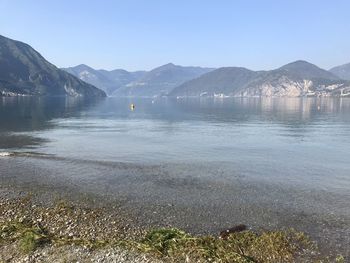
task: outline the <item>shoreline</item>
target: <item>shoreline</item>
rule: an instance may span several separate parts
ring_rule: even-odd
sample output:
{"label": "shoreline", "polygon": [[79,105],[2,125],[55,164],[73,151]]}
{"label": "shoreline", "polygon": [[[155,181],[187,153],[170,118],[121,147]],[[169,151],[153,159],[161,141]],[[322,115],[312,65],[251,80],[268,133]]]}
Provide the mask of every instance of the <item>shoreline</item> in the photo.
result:
{"label": "shoreline", "polygon": [[[129,215],[122,212],[124,208],[117,205],[113,206],[92,205],[89,199],[70,201],[56,198],[43,200],[40,195],[35,195],[12,189],[1,188],[0,193],[0,223],[1,227],[0,248],[0,260],[7,262],[65,262],[75,260],[82,262],[113,262],[117,261],[141,263],[156,262],[183,262],[184,258],[190,262],[234,262],[254,262],[259,259],[259,262],[296,262],[317,262],[322,259],[322,262],[346,262],[342,255],[326,257],[308,237],[302,233],[294,230],[245,230],[229,235],[227,239],[220,239],[219,235],[192,235],[170,226],[163,228],[138,227],[133,224],[132,220],[127,223]],[[215,248],[210,254],[202,253],[203,250]],[[237,243],[241,244],[235,249],[231,246]],[[163,240],[163,245],[159,248],[159,240]],[[166,242],[175,242],[168,246]],[[248,246],[246,242],[254,242]]]}
{"label": "shoreline", "polygon": [[36,195],[15,189],[0,189],[0,223],[1,227],[0,246],[0,262],[100,262],[131,262],[144,263],[157,262],[159,261],[150,255],[142,254],[135,250],[126,248],[122,245],[112,246],[107,245],[107,241],[113,242],[120,240],[134,240],[142,235],[144,230],[127,224],[124,216],[119,213],[120,209],[116,206],[107,208],[96,206],[92,208],[87,200],[71,201],[60,199],[56,196],[51,195],[52,199],[43,199],[41,195]]}
{"label": "shoreline", "polygon": [[[350,256],[349,245],[349,223],[346,214],[322,214],[322,210],[313,213],[301,210],[294,210],[291,206],[282,207],[277,203],[270,203],[269,199],[265,200],[261,193],[268,193],[270,188],[263,184],[256,185],[251,182],[241,182],[237,185],[227,185],[227,182],[212,182],[208,178],[174,177],[166,174],[168,168],[151,167],[122,163],[112,167],[116,175],[120,174],[124,179],[126,170],[130,172],[127,181],[123,180],[121,185],[114,188],[106,183],[107,178],[89,178],[83,179],[66,176],[60,177],[56,168],[51,164],[60,165],[69,163],[63,160],[52,160],[36,158],[6,157],[0,160],[0,165],[7,174],[0,172],[2,184],[0,198],[13,198],[35,192],[35,201],[42,205],[53,205],[55,200],[63,199],[73,203],[78,206],[88,206],[94,210],[103,207],[112,211],[118,211],[118,216],[126,228],[131,226],[135,229],[144,229],[177,227],[195,235],[206,235],[217,236],[222,230],[240,224],[246,224],[252,231],[273,231],[294,228],[298,231],[305,232],[312,240],[317,242],[321,252],[325,256],[335,257],[340,254],[346,257]],[[49,162],[50,170],[43,169],[42,164],[46,164]],[[281,193],[288,196],[292,190],[285,192],[282,188]],[[147,186],[150,181],[158,191]],[[231,202],[223,198],[229,194]],[[28,162],[30,168],[22,165]],[[10,167],[17,167],[13,171]],[[329,203],[331,196],[327,196]],[[146,192],[150,195],[141,195]],[[277,187],[273,185],[271,189]]]}

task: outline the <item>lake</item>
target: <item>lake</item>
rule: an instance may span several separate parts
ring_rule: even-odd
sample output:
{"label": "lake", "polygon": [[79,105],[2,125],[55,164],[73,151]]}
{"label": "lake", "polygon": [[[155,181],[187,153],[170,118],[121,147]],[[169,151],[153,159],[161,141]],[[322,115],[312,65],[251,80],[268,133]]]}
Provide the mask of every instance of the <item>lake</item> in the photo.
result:
{"label": "lake", "polygon": [[[0,172],[3,185],[14,185],[28,189],[44,188],[53,191],[66,191],[72,194],[93,194],[107,200],[119,199],[130,210],[139,224],[160,225],[175,225],[196,233],[212,233],[242,222],[253,228],[273,228],[293,227],[306,232],[327,247],[348,255],[350,243],[350,99],[330,98],[226,98],[152,99],[108,98],[91,102],[80,98],[41,98],[21,97],[16,98],[0,98]],[[133,102],[135,109],[129,107]]]}

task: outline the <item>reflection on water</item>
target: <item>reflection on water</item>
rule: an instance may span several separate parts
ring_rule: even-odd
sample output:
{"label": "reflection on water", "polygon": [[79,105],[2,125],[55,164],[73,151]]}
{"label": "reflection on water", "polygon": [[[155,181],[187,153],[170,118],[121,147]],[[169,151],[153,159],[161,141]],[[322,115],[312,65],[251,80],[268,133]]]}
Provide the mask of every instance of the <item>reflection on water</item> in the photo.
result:
{"label": "reflection on water", "polygon": [[87,101],[82,98],[60,97],[56,98],[34,97],[15,97],[11,98],[3,97],[0,100],[0,119],[1,123],[0,130],[2,132],[17,132],[38,130],[50,128],[50,124],[48,121],[54,118],[66,118],[75,116],[85,109],[97,102]]}
{"label": "reflection on water", "polygon": [[[125,99],[111,98],[100,101],[87,101],[81,98],[44,98],[21,97],[17,98],[0,98],[0,148],[19,148],[23,146],[36,146],[46,142],[48,138],[47,134],[42,138],[35,137],[41,131],[67,128],[76,129],[81,132],[85,129],[93,129],[97,132],[114,131],[118,134],[125,133],[126,137],[131,134],[137,131],[147,132],[149,127],[165,133],[152,134],[159,137],[174,133],[175,137],[177,132],[184,132],[184,136],[194,136],[185,132],[198,132],[198,136],[206,130],[211,131],[213,127],[226,127],[226,132],[235,132],[237,136],[242,136],[248,126],[259,132],[269,132],[274,131],[274,141],[280,136],[303,137],[309,133],[329,131],[328,136],[343,134],[349,132],[350,114],[350,99],[314,98],[266,98],[210,99],[206,98],[177,100],[165,99],[154,100],[148,99]],[[191,130],[184,131],[185,125],[200,129],[199,131]],[[130,103],[136,104],[136,110],[130,111]],[[335,134],[330,133],[330,128],[334,128]],[[220,134],[229,138],[231,134]],[[348,135],[343,140],[348,142]],[[272,130],[271,126],[277,128]]]}
{"label": "reflection on water", "polygon": [[208,99],[199,99],[201,100],[192,99],[184,100],[176,102],[190,110],[199,111],[207,115],[209,113],[209,118],[214,117],[219,121],[225,121],[244,120],[244,117],[256,118],[260,118],[261,121],[276,121],[284,123],[289,123],[290,121],[294,121],[298,123],[308,122],[312,122],[319,117],[324,117],[328,118],[332,115],[337,114],[341,114],[336,117],[343,117],[349,119],[350,103],[350,99],[312,98],[305,98],[303,99],[297,98],[240,98],[238,99],[218,99],[214,100]]}
{"label": "reflection on water", "polygon": [[[285,98],[189,99],[174,100],[170,99],[130,99],[112,98],[96,101],[86,101],[80,98],[27,98],[0,98],[0,150],[10,149],[27,151],[35,147],[37,151],[75,159],[145,163],[213,163],[228,166],[237,173],[243,176],[253,176],[261,178],[292,178],[296,181],[306,174],[310,184],[316,179],[323,178],[321,183],[326,183],[329,172],[347,178],[349,167],[347,156],[350,150],[350,100],[331,98]],[[280,176],[280,168],[284,171],[285,177]],[[130,110],[130,104],[135,104],[135,110]]]}
{"label": "reflection on water", "polygon": [[[9,149],[26,151],[35,149],[39,152],[75,159],[145,163],[212,163],[216,165],[226,166],[243,176],[250,176],[262,178],[292,178],[296,181],[306,174],[310,184],[317,178],[318,183],[326,185],[330,182],[328,175],[336,173],[340,178],[348,178],[349,166],[347,156],[350,150],[350,100],[329,98],[285,98],[191,99],[174,100],[170,99],[131,99],[109,98],[97,101],[87,101],[81,98],[0,98],[0,150],[6,151]],[[130,110],[130,103],[136,104],[135,110]],[[280,175],[281,168],[284,172],[284,177]]]}
{"label": "reflection on water", "polygon": [[59,97],[55,98],[33,97],[0,97],[0,149],[30,147],[37,146],[47,141],[45,139],[36,137],[31,134],[26,134],[26,132],[32,132],[54,128],[54,125],[49,121],[55,118],[67,118],[77,116],[84,110],[91,107],[96,104],[96,101],[87,101],[81,98]]}
{"label": "reflection on water", "polygon": [[[162,99],[158,100],[138,99],[122,99],[112,98],[102,101],[87,101],[81,98],[44,98],[20,97],[18,98],[0,98],[0,132],[16,132],[37,131],[45,129],[55,128],[55,123],[50,120],[61,118],[75,118],[86,119],[90,117],[132,120],[143,119],[163,121],[167,123],[189,121],[206,121],[210,122],[242,124],[252,122],[256,122],[280,124],[289,126],[308,125],[315,123],[325,122],[329,123],[336,122],[350,122],[350,99],[314,98],[310,99],[288,98],[270,98],[208,99],[190,99],[174,100]],[[135,111],[130,111],[129,106],[133,102],[137,107]]]}

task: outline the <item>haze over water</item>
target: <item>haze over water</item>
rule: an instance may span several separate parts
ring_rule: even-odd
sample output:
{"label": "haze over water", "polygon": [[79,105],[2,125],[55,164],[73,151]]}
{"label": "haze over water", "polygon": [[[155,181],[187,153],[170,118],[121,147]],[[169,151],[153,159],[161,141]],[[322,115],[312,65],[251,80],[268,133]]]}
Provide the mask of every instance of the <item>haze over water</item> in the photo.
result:
{"label": "haze over water", "polygon": [[[181,100],[161,99],[157,100],[110,98],[99,101],[87,102],[80,99],[64,98],[1,98],[0,103],[0,152],[17,152],[14,156],[0,158],[0,173],[2,177],[32,185],[35,177],[38,182],[53,182],[103,196],[123,197],[133,203],[133,207],[148,207],[151,215],[154,204],[160,207],[170,204],[181,207],[186,212],[170,218],[164,217],[166,223],[179,225],[197,232],[217,231],[221,226],[242,222],[255,227],[268,227],[293,226],[309,232],[316,237],[328,237],[335,246],[349,244],[350,194],[350,99],[328,98],[303,98],[185,99]],[[188,219],[195,216],[197,222],[193,226]],[[130,102],[136,105],[135,110],[130,110]],[[325,233],[316,233],[324,228]]]}

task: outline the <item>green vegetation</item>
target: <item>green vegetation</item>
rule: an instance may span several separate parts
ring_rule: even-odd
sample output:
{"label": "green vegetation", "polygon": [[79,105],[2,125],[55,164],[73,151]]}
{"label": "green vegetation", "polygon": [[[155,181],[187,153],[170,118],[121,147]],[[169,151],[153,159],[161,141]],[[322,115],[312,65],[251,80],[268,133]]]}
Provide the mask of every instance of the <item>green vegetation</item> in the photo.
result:
{"label": "green vegetation", "polygon": [[[195,262],[235,262],[239,263],[260,262],[295,262],[296,258],[301,258],[306,255],[308,251],[315,248],[306,236],[302,233],[293,230],[285,231],[271,231],[258,234],[251,231],[245,231],[230,235],[226,241],[213,236],[193,236],[185,232],[175,228],[167,228],[155,229],[148,232],[142,239],[134,241],[130,240],[98,240],[78,239],[53,235],[47,232],[38,225],[33,224],[29,222],[8,222],[0,225],[0,245],[9,242],[18,242],[20,249],[25,253],[29,253],[46,244],[60,245],[74,245],[88,247],[91,249],[99,249],[109,247],[122,247],[138,251],[149,254],[169,262],[182,262],[186,261]],[[344,262],[343,258],[339,256],[335,262]],[[315,261],[313,262],[326,262],[328,261]]]}
{"label": "green vegetation", "polygon": [[7,241],[19,241],[19,246],[23,252],[28,253],[34,251],[37,247],[46,243],[50,241],[49,235],[45,233],[45,231],[38,226],[34,226],[29,222],[10,222],[6,224],[1,224],[0,233],[0,243],[3,243]]}
{"label": "green vegetation", "polygon": [[114,224],[112,217],[108,214],[104,214],[103,209],[99,210],[74,206],[67,202],[58,201],[55,205],[47,207],[38,206],[33,204],[30,197],[11,202],[3,203],[1,207],[2,215],[8,216],[0,216],[0,247],[5,245],[14,244],[24,254],[30,253],[44,246],[67,246],[71,245],[88,249],[98,249],[121,248],[147,255],[152,258],[156,258],[166,262],[234,262],[241,263],[256,262],[260,263],[291,262],[333,262],[344,263],[345,259],[341,256],[330,259],[321,258],[316,246],[312,243],[306,235],[293,229],[281,231],[265,231],[255,232],[248,230],[230,234],[226,240],[215,236],[195,236],[176,228],[160,228],[147,231],[141,230],[128,235],[119,230],[119,226]]}
{"label": "green vegetation", "polygon": [[227,240],[223,240],[212,236],[192,236],[180,230],[172,228],[168,229],[163,228],[150,231],[142,242],[140,247],[143,251],[154,253],[166,258],[177,259],[178,261],[191,260],[191,262],[263,262],[294,262],[297,256],[301,256],[301,251],[313,248],[308,238],[302,233],[297,232],[293,230],[287,231],[274,231],[257,234],[251,231],[245,231],[238,233],[231,234]]}

